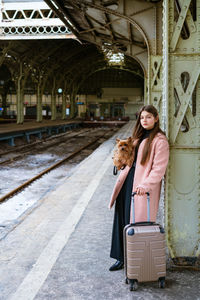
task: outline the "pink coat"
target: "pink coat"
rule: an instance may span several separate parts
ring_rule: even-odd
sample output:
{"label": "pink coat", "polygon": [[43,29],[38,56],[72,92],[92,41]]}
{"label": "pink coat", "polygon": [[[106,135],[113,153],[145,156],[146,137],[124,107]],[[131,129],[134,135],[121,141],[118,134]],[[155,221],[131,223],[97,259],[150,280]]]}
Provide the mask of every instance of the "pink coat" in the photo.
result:
{"label": "pink coat", "polygon": [[[168,162],[169,156],[169,146],[168,142],[166,138],[162,133],[158,133],[153,140],[151,146],[151,151],[149,160],[144,166],[140,164],[141,159],[144,147],[146,140],[144,139],[141,143],[138,150],[133,186],[132,191],[134,191],[138,187],[144,187],[145,191],[150,193],[150,219],[155,222],[158,209],[160,196],[161,186],[161,182],[163,177],[165,173]],[[146,195],[141,196],[137,195],[134,197],[135,201],[135,222],[147,221],[147,204]],[[131,167],[126,166],[124,170],[121,171],[114,187],[110,202],[110,208],[113,205],[121,189]]]}

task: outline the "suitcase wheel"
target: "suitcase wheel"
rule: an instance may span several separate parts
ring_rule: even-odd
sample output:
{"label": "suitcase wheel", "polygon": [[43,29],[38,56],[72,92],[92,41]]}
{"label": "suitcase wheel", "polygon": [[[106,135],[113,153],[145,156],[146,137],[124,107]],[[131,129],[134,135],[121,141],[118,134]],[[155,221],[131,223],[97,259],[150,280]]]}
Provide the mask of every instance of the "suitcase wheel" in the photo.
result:
{"label": "suitcase wheel", "polygon": [[159,283],[159,288],[165,288],[165,278],[159,278],[158,285]]}
{"label": "suitcase wheel", "polygon": [[138,288],[138,284],[136,280],[130,280],[130,291],[136,291]]}

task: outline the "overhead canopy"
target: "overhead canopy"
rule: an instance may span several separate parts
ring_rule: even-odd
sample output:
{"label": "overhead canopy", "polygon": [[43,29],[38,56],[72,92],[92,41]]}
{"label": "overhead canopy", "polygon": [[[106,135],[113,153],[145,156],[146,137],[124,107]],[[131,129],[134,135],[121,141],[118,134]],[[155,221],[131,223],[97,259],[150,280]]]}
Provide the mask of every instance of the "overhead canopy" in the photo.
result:
{"label": "overhead canopy", "polygon": [[[126,87],[135,86],[136,82],[143,88],[143,79],[148,77],[147,71],[149,62],[148,57],[149,53],[156,55],[160,55],[162,46],[159,38],[162,33],[162,27],[160,24],[162,15],[160,12],[162,6],[159,0],[88,0],[44,0],[50,7],[73,33],[77,37],[73,39],[69,38],[57,40],[16,40],[10,41],[2,40],[0,44],[1,57],[0,65],[6,65],[15,84],[20,75],[20,67],[23,75],[25,89],[34,90],[38,83],[42,84],[45,92],[50,93],[54,82],[56,86],[61,87],[70,93],[73,91],[89,91],[88,78],[91,82],[95,82],[94,78],[96,78],[96,83],[92,85],[98,88],[104,86],[115,85]],[[124,56],[120,64],[111,63],[108,58],[112,53],[119,54]],[[130,80],[128,80],[127,72],[129,72]]]}
{"label": "overhead canopy", "polygon": [[[25,84],[25,90],[34,92],[41,79],[45,86],[44,91],[51,93],[52,85],[54,79],[57,87],[65,87],[70,92],[73,87],[76,86],[76,91],[83,86],[82,90],[86,90],[87,84],[87,80],[86,79],[101,70],[101,77],[99,74],[98,78],[99,88],[103,85],[116,84],[130,86],[130,80],[134,86],[134,78],[142,85],[144,75],[140,66],[135,60],[130,57],[125,57],[122,65],[111,66],[105,54],[100,47],[90,43],[81,43],[77,40],[73,39],[68,39],[64,40],[34,40],[12,41],[1,41],[0,48],[2,55],[1,63],[3,68],[7,67],[11,75],[12,80],[16,83],[20,73],[20,65],[21,63],[24,78],[26,79]],[[131,79],[128,81],[126,73],[131,73]],[[109,72],[105,70],[109,68]]]}
{"label": "overhead canopy", "polygon": [[154,46],[156,36],[153,19],[156,17],[157,2],[161,2],[158,0],[148,0],[150,1],[139,0],[124,1],[118,0],[44,0],[56,13],[62,20],[70,28],[80,41],[87,41],[95,44],[103,48],[110,49],[116,52],[120,52],[133,57],[143,66],[144,73],[147,65],[147,59],[149,48]]}

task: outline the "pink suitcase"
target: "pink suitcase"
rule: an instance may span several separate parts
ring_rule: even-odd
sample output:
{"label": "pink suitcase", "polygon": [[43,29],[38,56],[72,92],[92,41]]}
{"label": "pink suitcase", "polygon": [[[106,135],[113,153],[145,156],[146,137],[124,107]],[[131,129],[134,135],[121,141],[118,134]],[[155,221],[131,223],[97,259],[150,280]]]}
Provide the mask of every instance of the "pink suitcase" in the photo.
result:
{"label": "pink suitcase", "polygon": [[150,196],[147,192],[147,208],[148,222],[135,223],[134,198],[135,192],[132,195],[132,208],[133,224],[128,224],[124,229],[124,260],[126,279],[126,284],[130,283],[130,291],[137,290],[138,286],[138,282],[158,281],[160,289],[165,287],[166,265],[165,238],[164,230],[161,225],[155,223],[150,221]]}

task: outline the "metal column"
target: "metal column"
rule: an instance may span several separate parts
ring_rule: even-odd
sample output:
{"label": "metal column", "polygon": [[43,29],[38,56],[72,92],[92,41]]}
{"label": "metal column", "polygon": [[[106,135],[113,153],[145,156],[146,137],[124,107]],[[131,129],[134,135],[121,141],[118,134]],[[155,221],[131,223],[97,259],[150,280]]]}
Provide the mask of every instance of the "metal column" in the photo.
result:
{"label": "metal column", "polygon": [[23,124],[24,120],[24,94],[22,80],[23,82],[23,75],[24,77],[22,66],[22,62],[20,62],[20,69],[19,74],[17,78],[17,124]]}
{"label": "metal column", "polygon": [[66,119],[66,100],[67,94],[66,96],[66,91],[64,90],[62,94],[62,119]]}
{"label": "metal column", "polygon": [[41,82],[38,82],[37,89],[37,122],[42,122],[42,95]]}
{"label": "metal column", "polygon": [[55,77],[53,80],[53,84],[51,98],[51,120],[56,120],[56,88]]}
{"label": "metal column", "polygon": [[[170,148],[170,158],[167,175],[166,190],[166,225],[168,246],[172,257],[177,258],[176,262],[184,261],[184,263],[195,263],[196,259],[200,254],[200,237],[199,233],[200,225],[200,82],[199,78],[200,68],[200,0],[196,0],[195,15],[190,11],[191,0],[178,1],[172,0],[164,0],[163,5],[163,14],[164,18],[163,23],[166,31],[164,31],[163,55],[164,71],[164,81],[163,97],[166,102],[165,111],[169,124],[165,124],[169,136]],[[168,36],[166,35],[169,30],[169,44],[167,45]]]}

